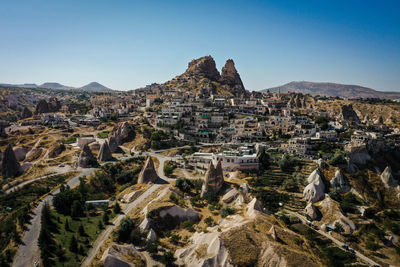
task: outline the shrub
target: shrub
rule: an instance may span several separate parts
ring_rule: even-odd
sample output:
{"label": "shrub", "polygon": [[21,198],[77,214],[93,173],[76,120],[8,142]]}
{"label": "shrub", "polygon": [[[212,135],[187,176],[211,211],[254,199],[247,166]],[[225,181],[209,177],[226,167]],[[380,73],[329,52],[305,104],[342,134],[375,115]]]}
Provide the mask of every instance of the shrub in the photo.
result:
{"label": "shrub", "polygon": [[225,218],[226,217],[229,215],[230,215],[234,213],[235,213],[235,209],[232,207],[228,206],[224,206],[221,211],[221,217]]}
{"label": "shrub", "polygon": [[180,189],[182,192],[186,192],[186,193],[190,192],[190,190],[194,187],[190,180],[189,180],[185,178],[178,178],[176,181],[176,187]]}

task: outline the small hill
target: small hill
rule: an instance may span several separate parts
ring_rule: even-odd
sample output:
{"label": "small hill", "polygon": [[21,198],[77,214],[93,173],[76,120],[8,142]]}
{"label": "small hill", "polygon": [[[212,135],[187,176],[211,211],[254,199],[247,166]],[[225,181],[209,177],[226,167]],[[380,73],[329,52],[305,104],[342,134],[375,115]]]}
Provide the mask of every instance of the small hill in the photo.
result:
{"label": "small hill", "polygon": [[48,89],[52,89],[67,90],[72,89],[74,88],[70,86],[66,86],[59,83],[53,82],[45,82],[47,83],[43,83],[43,84],[38,86],[38,87]]}
{"label": "small hill", "polygon": [[312,82],[302,81],[298,82],[294,81],[284,85],[267,89],[262,90],[262,92],[270,91],[274,92],[278,91],[279,87],[282,93],[291,91],[294,92],[299,92],[305,94],[339,97],[350,98],[374,98],[391,99],[395,99],[400,98],[400,92],[389,92],[377,91],[373,89],[356,85],[349,85],[333,83],[317,82]]}
{"label": "small hill", "polygon": [[78,89],[78,90],[93,91],[110,91],[113,89],[108,88],[97,82],[92,82],[88,84],[79,88]]}
{"label": "small hill", "polygon": [[188,67],[184,73],[177,76],[170,81],[166,82],[164,85],[170,88],[179,89],[185,91],[190,91],[198,95],[207,96],[213,94],[239,96],[246,93],[246,91],[242,82],[240,76],[235,67],[234,61],[230,59],[226,61],[221,73],[217,70],[215,60],[210,56],[205,56],[200,58],[195,59],[188,63]]}

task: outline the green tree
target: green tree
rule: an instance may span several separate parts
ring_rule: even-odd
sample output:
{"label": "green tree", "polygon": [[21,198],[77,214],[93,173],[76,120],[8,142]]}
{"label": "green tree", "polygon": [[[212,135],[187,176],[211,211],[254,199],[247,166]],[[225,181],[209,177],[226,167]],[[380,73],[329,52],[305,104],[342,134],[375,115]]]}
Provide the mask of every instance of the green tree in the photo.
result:
{"label": "green tree", "polygon": [[106,211],[103,215],[102,219],[103,219],[104,224],[108,224],[109,220],[109,217]]}
{"label": "green tree", "polygon": [[74,253],[78,253],[79,251],[78,247],[78,243],[75,237],[75,235],[73,235],[70,242],[69,249],[70,251]]}
{"label": "green tree", "polygon": [[71,216],[74,217],[80,217],[84,215],[84,213],[83,204],[78,200],[74,200],[72,204],[71,211]]}
{"label": "green tree", "polygon": [[118,202],[117,201],[113,207],[113,210],[115,214],[119,214],[121,212],[121,208]]}

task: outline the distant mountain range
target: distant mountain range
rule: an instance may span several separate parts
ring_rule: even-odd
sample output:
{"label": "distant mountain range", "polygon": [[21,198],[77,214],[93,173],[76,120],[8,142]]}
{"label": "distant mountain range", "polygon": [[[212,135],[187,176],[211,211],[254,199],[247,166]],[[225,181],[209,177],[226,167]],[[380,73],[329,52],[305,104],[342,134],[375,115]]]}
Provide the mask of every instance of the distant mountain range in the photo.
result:
{"label": "distant mountain range", "polygon": [[77,87],[68,86],[53,82],[47,82],[40,85],[27,83],[25,84],[10,84],[0,83],[0,86],[16,87],[27,88],[42,88],[46,89],[65,90],[73,90],[92,91],[100,91],[98,92],[107,91],[111,91],[114,89],[111,89],[97,82],[92,82],[84,86],[76,88]]}
{"label": "distant mountain range", "polygon": [[326,96],[336,96],[346,98],[371,98],[392,99],[396,99],[400,98],[400,92],[391,92],[377,91],[373,89],[356,85],[348,85],[333,83],[316,82],[298,81],[294,81],[284,85],[276,87],[260,90],[263,92],[267,92],[268,90],[271,92],[277,92],[279,88],[282,93],[288,92],[290,91],[295,92],[299,92],[305,94],[317,95]]}

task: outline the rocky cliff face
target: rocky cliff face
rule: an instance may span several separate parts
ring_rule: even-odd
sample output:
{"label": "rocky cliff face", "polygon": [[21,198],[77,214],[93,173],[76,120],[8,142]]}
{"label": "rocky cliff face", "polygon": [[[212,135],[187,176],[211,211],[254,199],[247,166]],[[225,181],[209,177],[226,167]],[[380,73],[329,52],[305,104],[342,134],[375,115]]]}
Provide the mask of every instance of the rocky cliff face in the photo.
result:
{"label": "rocky cliff face", "polygon": [[220,80],[222,84],[228,85],[229,89],[229,91],[233,93],[234,95],[238,96],[246,92],[240,76],[235,67],[234,61],[232,59],[228,59],[225,65],[222,69],[221,75],[221,79]]}
{"label": "rocky cliff face", "polygon": [[198,59],[195,59],[190,62],[186,71],[165,84],[165,86],[177,89],[194,91],[198,96],[207,97],[213,94],[223,94],[239,96],[246,93],[242,82],[240,76],[235,67],[233,60],[229,59],[226,63],[222,70],[222,75],[218,72],[214,59],[210,56],[206,56]]}
{"label": "rocky cliff face", "polygon": [[2,160],[1,165],[2,175],[5,177],[14,177],[21,173],[20,165],[19,164],[16,158],[12,147],[10,143],[8,145],[2,156]]}
{"label": "rocky cliff face", "polygon": [[343,105],[341,108],[341,114],[340,114],[342,119],[347,122],[354,123],[360,123],[360,120],[353,108],[354,107],[350,104],[348,105]]}
{"label": "rocky cliff face", "polygon": [[216,64],[214,60],[211,56],[206,56],[198,59],[195,59],[190,62],[189,61],[188,67],[184,74],[182,75],[189,77],[191,77],[199,79],[206,78],[212,81],[218,81],[220,78],[220,74],[216,68]]}

